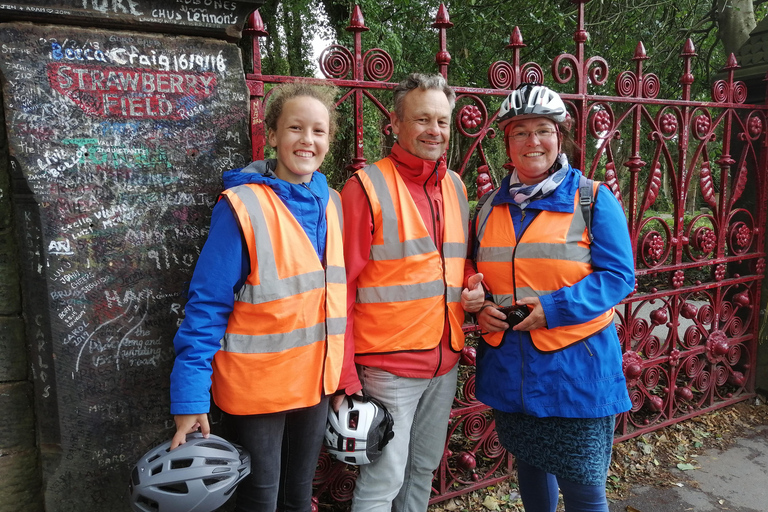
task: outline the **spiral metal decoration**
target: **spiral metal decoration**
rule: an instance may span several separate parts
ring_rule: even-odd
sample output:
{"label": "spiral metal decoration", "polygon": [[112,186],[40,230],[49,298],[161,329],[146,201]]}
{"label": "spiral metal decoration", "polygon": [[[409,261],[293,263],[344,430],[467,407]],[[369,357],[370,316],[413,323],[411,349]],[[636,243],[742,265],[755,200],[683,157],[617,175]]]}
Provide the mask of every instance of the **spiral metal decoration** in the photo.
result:
{"label": "spiral metal decoration", "polygon": [[728,381],[730,374],[729,370],[724,366],[720,365],[715,367],[713,371],[714,375],[714,385],[719,387],[725,385]]}
{"label": "spiral metal decoration", "polygon": [[463,426],[463,433],[466,438],[471,441],[478,441],[489,426],[485,415],[481,413],[477,413],[468,416],[464,419]]}
{"label": "spiral metal decoration", "polygon": [[366,52],[363,57],[363,64],[364,74],[369,80],[376,81],[389,81],[392,76],[394,69],[394,64],[392,58],[386,51],[375,48]]}
{"label": "spiral metal decoration", "polygon": [[617,76],[615,83],[615,90],[620,97],[631,97],[637,95],[637,78],[634,72],[630,71],[625,71]]}
{"label": "spiral metal decoration", "polygon": [[699,359],[696,355],[692,355],[683,362],[681,366],[681,370],[682,374],[690,378],[694,377],[702,370],[704,365],[703,361]]}
{"label": "spiral metal decoration", "polygon": [[356,480],[357,474],[351,471],[347,470],[343,471],[334,479],[329,487],[329,491],[330,495],[334,501],[341,502],[350,501],[352,498]]}
{"label": "spiral metal decoration", "polygon": [[347,79],[354,65],[354,56],[350,50],[340,45],[330,45],[323,50],[319,58],[319,66],[320,70],[326,78]]}
{"label": "spiral metal decoration", "polygon": [[712,323],[714,319],[714,309],[711,305],[707,304],[699,308],[698,319],[699,322],[704,325],[708,325]]}
{"label": "spiral metal decoration", "polygon": [[497,89],[513,89],[517,82],[518,73],[520,77],[519,83],[544,83],[544,75],[541,67],[535,63],[526,63],[518,70],[511,64],[505,61],[497,61],[490,66],[488,72],[488,78],[491,86]]}
{"label": "spiral metal decoration", "polygon": [[681,344],[682,344],[684,348],[689,349],[698,346],[702,341],[703,337],[698,327],[694,326],[689,326],[686,330],[681,340]]}
{"label": "spiral metal decoration", "polygon": [[498,435],[495,430],[490,432],[486,439],[482,442],[482,452],[488,457],[493,459],[501,457],[504,453],[504,449],[499,440]]}

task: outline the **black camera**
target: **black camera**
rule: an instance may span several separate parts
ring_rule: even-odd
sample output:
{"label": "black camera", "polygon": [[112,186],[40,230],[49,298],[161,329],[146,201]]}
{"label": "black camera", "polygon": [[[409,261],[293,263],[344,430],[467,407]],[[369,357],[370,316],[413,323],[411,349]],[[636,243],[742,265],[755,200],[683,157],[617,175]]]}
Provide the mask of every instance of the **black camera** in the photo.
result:
{"label": "black camera", "polygon": [[530,310],[526,306],[522,305],[513,305],[511,306],[501,307],[497,309],[506,315],[505,321],[509,324],[510,328],[511,328],[518,324],[530,315]]}

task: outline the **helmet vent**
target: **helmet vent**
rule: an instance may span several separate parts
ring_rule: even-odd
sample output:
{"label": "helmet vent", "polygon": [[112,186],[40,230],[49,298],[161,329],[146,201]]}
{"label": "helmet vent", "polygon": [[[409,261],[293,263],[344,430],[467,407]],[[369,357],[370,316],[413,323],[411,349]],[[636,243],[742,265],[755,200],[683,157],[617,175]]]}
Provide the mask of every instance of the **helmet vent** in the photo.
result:
{"label": "helmet vent", "polygon": [[167,493],[173,494],[184,495],[190,493],[186,482],[177,482],[175,483],[158,486],[158,489]]}
{"label": "helmet vent", "polygon": [[159,507],[158,503],[144,496],[140,495],[136,499],[137,504],[143,505],[143,509],[148,510],[155,511],[159,511]]}
{"label": "helmet vent", "polygon": [[221,476],[217,477],[211,477],[203,479],[203,482],[206,487],[210,487],[213,486],[222,481],[229,479],[229,476]]}
{"label": "helmet vent", "polygon": [[180,469],[190,467],[193,463],[193,459],[188,458],[186,459],[178,459],[172,460],[170,465],[170,469]]}
{"label": "helmet vent", "polygon": [[137,467],[134,467],[131,473],[131,481],[132,485],[140,485],[140,479],[139,472]]}
{"label": "helmet vent", "polygon": [[227,460],[206,458],[205,461],[205,465],[220,465],[224,466],[228,465],[228,461]]}
{"label": "helmet vent", "polygon": [[350,412],[348,418],[348,427],[353,430],[357,430],[359,421],[359,411],[355,410],[351,411]]}
{"label": "helmet vent", "polygon": [[229,453],[233,451],[227,447],[227,446],[220,443],[214,442],[216,441],[212,441],[210,442],[202,442],[197,445],[201,447],[214,449],[224,451]]}

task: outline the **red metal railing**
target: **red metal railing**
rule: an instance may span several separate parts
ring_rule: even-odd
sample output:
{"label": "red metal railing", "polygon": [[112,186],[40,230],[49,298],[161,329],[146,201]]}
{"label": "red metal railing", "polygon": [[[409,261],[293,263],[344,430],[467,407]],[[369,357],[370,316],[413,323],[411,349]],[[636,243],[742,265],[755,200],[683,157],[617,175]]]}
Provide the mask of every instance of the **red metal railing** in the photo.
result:
{"label": "red metal railing", "polygon": [[[624,370],[633,408],[618,417],[615,440],[627,439],[753,396],[761,284],[765,270],[766,178],[767,160],[766,105],[747,105],[745,84],[734,80],[735,60],[732,55],[726,65],[727,78],[712,85],[710,102],[691,101],[693,43],[689,40],[682,50],[681,97],[659,100],[659,78],[642,67],[647,56],[640,42],[632,59],[635,68],[616,75],[614,96],[591,95],[590,88],[607,84],[609,64],[600,56],[586,57],[584,5],[588,0],[574,0],[578,7],[578,25],[574,34],[575,52],[560,54],[551,65],[552,79],[568,105],[578,148],[572,163],[593,178],[604,180],[623,204],[634,246],[637,290],[617,308],[617,327],[624,352]],[[433,503],[493,484],[507,475],[513,461],[499,445],[490,411],[474,397],[474,348],[468,346],[462,358],[461,380],[450,421],[448,445],[433,484]],[[495,109],[489,107],[522,82],[547,82],[541,65],[520,62],[520,51],[525,45],[517,27],[510,36],[511,60],[494,62],[487,71],[491,88],[469,88],[453,83],[457,94],[454,136],[466,139],[468,150],[450,166],[465,177],[476,173],[478,195],[494,187],[484,149],[494,142]],[[347,30],[354,34],[354,48],[332,45],[321,54],[320,68],[327,80],[343,90],[339,103],[352,102],[354,112],[355,150],[347,170],[364,167],[363,104],[368,100],[385,116],[388,110],[375,93],[394,88],[392,58],[382,49],[363,50],[362,33],[367,30],[359,7],[355,7]],[[253,39],[253,72],[245,76],[251,93],[253,158],[263,158],[264,134],[262,122],[265,84],[293,81],[295,77],[261,75],[259,38],[267,35],[257,11],[244,32]],[[349,501],[354,485],[356,469],[332,462],[325,453],[321,458],[315,483],[319,500]],[[438,29],[439,49],[435,57],[439,72],[448,77],[447,29],[452,26],[445,5],[440,6],[433,27]],[[668,208],[656,204],[663,187],[667,188]],[[466,169],[472,158],[480,162],[476,169]]]}

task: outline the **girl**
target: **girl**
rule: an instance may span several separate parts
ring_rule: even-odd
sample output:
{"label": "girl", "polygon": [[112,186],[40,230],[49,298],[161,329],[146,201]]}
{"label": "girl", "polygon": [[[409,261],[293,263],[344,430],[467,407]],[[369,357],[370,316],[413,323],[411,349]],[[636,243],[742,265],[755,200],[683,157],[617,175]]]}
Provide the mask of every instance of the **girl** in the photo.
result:
{"label": "girl", "polygon": [[277,160],[258,161],[224,174],[225,189],[213,211],[210,233],[202,251],[190,285],[186,316],[174,340],[176,357],[171,379],[171,409],[177,428],[170,449],[184,443],[186,435],[199,429],[208,436],[209,387],[216,405],[223,411],[239,442],[252,456],[252,472],[238,487],[236,511],[310,511],[312,482],[324,434],[329,396],[348,385],[358,385],[351,357],[345,358],[344,344],[346,293],[339,193],[329,189],[324,175],[317,171],[327,153],[335,130],[335,89],[298,82],[278,87],[272,94],[265,115],[269,143],[276,151]]}

